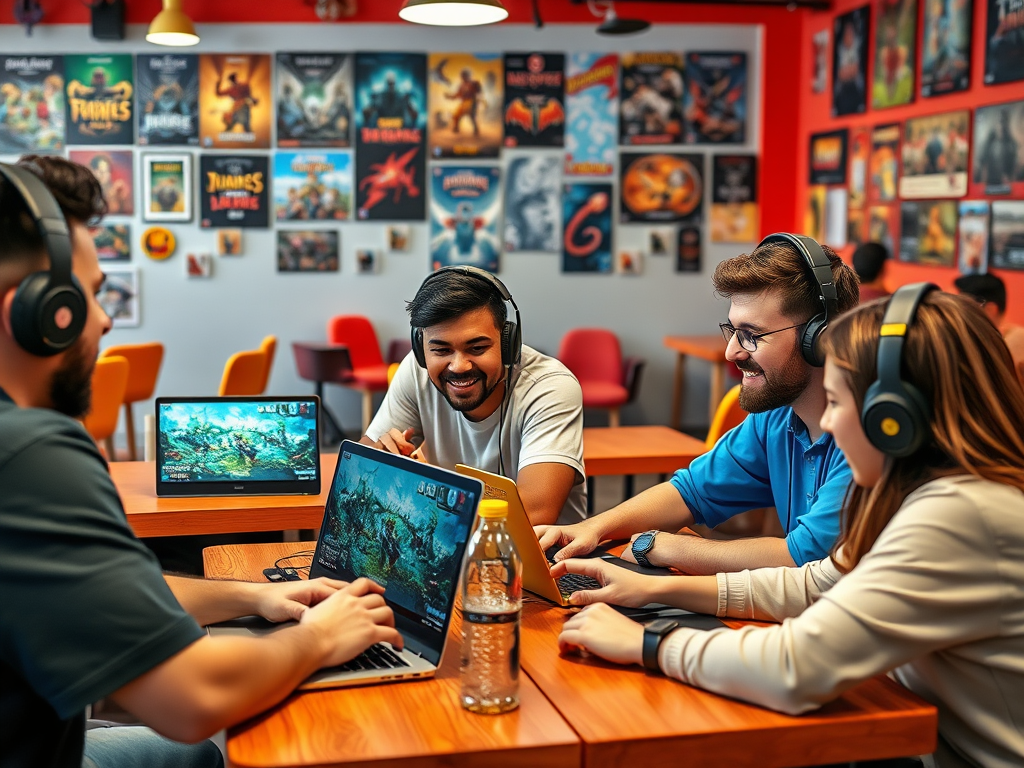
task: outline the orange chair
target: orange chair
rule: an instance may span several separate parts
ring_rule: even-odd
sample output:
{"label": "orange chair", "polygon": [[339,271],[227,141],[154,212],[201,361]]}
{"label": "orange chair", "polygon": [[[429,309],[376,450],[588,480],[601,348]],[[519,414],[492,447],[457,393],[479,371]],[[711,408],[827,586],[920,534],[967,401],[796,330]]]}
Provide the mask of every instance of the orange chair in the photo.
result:
{"label": "orange chair", "polygon": [[82,420],[86,429],[98,445],[102,445],[108,461],[115,461],[115,455],[112,438],[117,428],[119,412],[125,396],[130,374],[130,364],[126,357],[107,355],[97,360],[91,379],[91,389],[92,393],[90,410]]}
{"label": "orange chair", "polygon": [[266,363],[265,372],[260,385],[260,393],[265,392],[268,384],[275,356],[277,341],[276,336],[270,335],[264,338],[260,346],[260,350],[266,354]]}
{"label": "orange chair", "polygon": [[739,396],[742,385],[738,384],[727,392],[718,406],[713,420],[706,438],[706,447],[709,451],[724,434],[739,424],[745,419],[747,412],[739,406]]}
{"label": "orange chair", "polygon": [[129,376],[124,398],[125,424],[129,460],[137,460],[132,403],[150,399],[154,393],[164,354],[164,346],[158,342],[112,346],[103,351],[101,358],[116,356],[127,358],[129,365]]}
{"label": "orange chair", "polygon": [[620,425],[620,408],[634,399],[639,388],[640,375],[644,362],[637,358],[623,359],[618,339],[613,332],[602,329],[575,329],[569,331],[562,339],[557,357],[577,377],[582,389],[584,407],[609,410],[609,426],[616,427]]}
{"label": "orange chair", "polygon": [[387,377],[387,381],[389,388],[392,381],[400,366],[400,363],[391,363],[388,367]]}
{"label": "orange chair", "polygon": [[267,362],[267,354],[261,350],[251,350],[234,353],[226,363],[218,393],[219,396],[251,396],[263,394],[262,385],[266,378]]}
{"label": "orange chair", "polygon": [[378,340],[372,325],[366,317],[355,315],[349,316],[335,316],[329,320],[327,328],[328,343],[335,345],[345,345],[348,349],[352,368],[345,381],[339,383],[362,393],[362,427],[364,435],[370,423],[373,413],[373,393],[386,390],[388,383],[387,373],[388,367],[383,358]]}

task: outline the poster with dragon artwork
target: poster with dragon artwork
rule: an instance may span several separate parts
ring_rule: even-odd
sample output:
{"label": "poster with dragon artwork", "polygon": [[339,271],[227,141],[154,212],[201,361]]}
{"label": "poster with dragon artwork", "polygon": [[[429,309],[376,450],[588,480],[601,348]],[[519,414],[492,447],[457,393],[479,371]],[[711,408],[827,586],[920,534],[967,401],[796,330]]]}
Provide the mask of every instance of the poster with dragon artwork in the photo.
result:
{"label": "poster with dragon artwork", "polygon": [[567,183],[563,189],[563,215],[562,272],[591,272],[611,274],[613,270],[612,245],[612,213],[611,209],[612,187],[611,183]]}
{"label": "poster with dragon artwork", "polygon": [[271,60],[268,54],[201,54],[200,59],[200,138],[202,146],[208,148],[269,148],[273,110],[271,86]]}
{"label": "poster with dragon artwork", "polygon": [[495,165],[437,166],[431,169],[430,259],[433,270],[452,265],[470,265],[493,272],[498,272],[500,248],[498,225],[500,217],[500,169]]}
{"label": "poster with dragon artwork", "polygon": [[506,53],[504,60],[505,85],[504,128],[504,146],[509,147],[561,147],[564,143],[565,114],[564,109],[564,77],[565,57],[562,53]]}
{"label": "poster with dragon artwork", "polygon": [[436,158],[497,157],[500,153],[504,133],[503,58],[501,54],[431,53],[428,58],[428,92],[429,118],[428,139],[431,156]]}

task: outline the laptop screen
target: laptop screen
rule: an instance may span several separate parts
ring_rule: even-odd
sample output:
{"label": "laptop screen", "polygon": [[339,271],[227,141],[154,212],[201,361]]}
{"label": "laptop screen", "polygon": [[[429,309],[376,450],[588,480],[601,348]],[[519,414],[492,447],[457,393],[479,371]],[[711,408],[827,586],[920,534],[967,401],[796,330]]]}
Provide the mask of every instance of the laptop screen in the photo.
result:
{"label": "laptop screen", "polygon": [[156,406],[156,463],[158,495],[167,496],[309,493],[320,494],[320,466],[318,431],[319,402],[315,396],[295,398],[265,397],[184,398],[158,398]]}

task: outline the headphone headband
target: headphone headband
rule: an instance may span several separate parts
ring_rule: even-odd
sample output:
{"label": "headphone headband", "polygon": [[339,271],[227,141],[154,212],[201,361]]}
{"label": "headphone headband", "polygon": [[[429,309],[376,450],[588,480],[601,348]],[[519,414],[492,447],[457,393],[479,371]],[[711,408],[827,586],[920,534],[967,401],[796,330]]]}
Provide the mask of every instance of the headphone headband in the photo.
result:
{"label": "headphone headband", "polygon": [[28,169],[14,165],[0,163],[0,173],[19,193],[44,243],[44,247],[50,258],[50,273],[54,281],[64,284],[71,283],[72,267],[72,253],[70,235],[64,215],[52,194],[39,177]]}
{"label": "headphone headband", "polygon": [[901,286],[890,299],[885,311],[879,333],[879,341],[877,361],[877,378],[883,389],[891,390],[899,387],[902,381],[901,372],[902,353],[907,333],[915,318],[918,307],[925,296],[933,290],[940,290],[935,284],[924,282]]}

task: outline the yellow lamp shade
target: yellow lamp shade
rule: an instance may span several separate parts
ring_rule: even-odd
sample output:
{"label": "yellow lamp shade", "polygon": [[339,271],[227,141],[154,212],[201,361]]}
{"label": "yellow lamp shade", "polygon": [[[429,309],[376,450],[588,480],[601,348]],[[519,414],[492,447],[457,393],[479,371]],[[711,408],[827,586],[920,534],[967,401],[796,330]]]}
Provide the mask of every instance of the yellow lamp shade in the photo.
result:
{"label": "yellow lamp shade", "polygon": [[398,15],[404,20],[414,23],[441,26],[474,26],[494,23],[502,21],[508,17],[508,12],[499,0],[406,0]]}
{"label": "yellow lamp shade", "polygon": [[164,0],[163,9],[151,22],[146,37],[147,42],[168,46],[187,46],[196,45],[200,39],[191,20],[181,9],[181,0]]}

